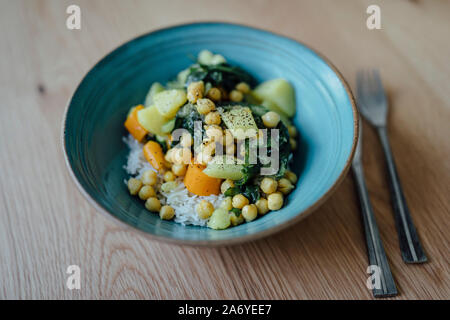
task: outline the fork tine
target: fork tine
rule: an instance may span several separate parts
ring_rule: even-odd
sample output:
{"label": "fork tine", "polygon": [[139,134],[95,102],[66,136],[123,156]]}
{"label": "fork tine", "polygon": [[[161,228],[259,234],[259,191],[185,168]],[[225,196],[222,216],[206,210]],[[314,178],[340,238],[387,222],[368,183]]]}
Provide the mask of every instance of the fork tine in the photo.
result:
{"label": "fork tine", "polygon": [[370,70],[366,70],[366,77],[367,95],[368,93],[367,97],[372,97],[375,91],[374,88],[374,86],[372,74],[372,70],[368,69]]}
{"label": "fork tine", "polygon": [[371,92],[370,79],[370,73],[366,70],[360,70],[357,74],[357,98],[359,108],[364,114],[364,110],[368,108],[368,104],[370,104],[371,96],[372,96]]}
{"label": "fork tine", "polygon": [[380,75],[379,71],[376,69],[375,68],[372,72],[373,84],[375,92],[374,92],[377,96],[377,97],[383,101],[387,100],[386,99],[385,92]]}
{"label": "fork tine", "polygon": [[377,129],[384,151],[390,179],[390,189],[391,191],[397,230],[399,236],[400,248],[403,260],[407,263],[422,263],[428,260],[423,250],[414,225],[404,196],[401,187],[388,139],[386,127],[387,123],[388,103],[379,72],[378,70],[371,70],[366,73],[362,72],[357,73],[358,105],[362,115]]}
{"label": "fork tine", "polygon": [[377,90],[383,90],[383,88],[379,71],[377,69],[373,69],[372,72],[373,78],[375,81],[376,87],[377,85]]}
{"label": "fork tine", "polygon": [[357,102],[358,108],[362,115],[373,125],[377,126],[384,125],[386,121],[387,107],[387,102],[381,80],[378,70],[367,69],[365,70],[361,70],[357,72]]}
{"label": "fork tine", "polygon": [[358,70],[357,73],[357,98],[361,103],[365,103],[363,102],[365,95],[365,72],[364,70]]}

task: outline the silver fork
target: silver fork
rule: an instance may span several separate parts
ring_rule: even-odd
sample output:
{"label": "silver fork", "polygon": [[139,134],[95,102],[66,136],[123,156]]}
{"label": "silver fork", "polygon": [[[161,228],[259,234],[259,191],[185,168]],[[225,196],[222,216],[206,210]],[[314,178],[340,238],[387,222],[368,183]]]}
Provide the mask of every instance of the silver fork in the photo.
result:
{"label": "silver fork", "polygon": [[374,276],[379,276],[379,287],[376,286],[377,282],[376,280],[372,290],[374,296],[378,298],[394,296],[397,295],[397,289],[386,256],[372,208],[365,181],[362,163],[362,121],[360,121],[359,134],[359,138],[352,164],[352,170],[354,175],[360,201],[361,210],[363,221],[369,260],[369,265],[373,268],[374,266],[379,268],[379,272],[372,270],[374,272]]}
{"label": "silver fork", "polygon": [[428,261],[424,252],[410,214],[402,189],[391,150],[386,127],[387,121],[388,104],[379,73],[376,69],[371,71],[359,71],[357,74],[357,96],[359,109],[364,117],[375,127],[378,133],[384,152],[389,174],[391,199],[393,204],[395,218],[399,241],[400,248],[403,260],[407,263],[422,263]]}

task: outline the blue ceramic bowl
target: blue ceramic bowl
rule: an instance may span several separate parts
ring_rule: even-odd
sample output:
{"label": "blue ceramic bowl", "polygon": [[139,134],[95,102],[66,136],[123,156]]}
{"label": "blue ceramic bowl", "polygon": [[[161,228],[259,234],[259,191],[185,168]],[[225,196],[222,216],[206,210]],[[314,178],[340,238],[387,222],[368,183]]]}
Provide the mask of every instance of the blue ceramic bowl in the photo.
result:
{"label": "blue ceramic bowl", "polygon": [[[97,209],[125,225],[130,226],[153,238],[183,244],[211,245],[236,243],[265,236],[288,226],[305,217],[322,203],[336,188],[343,179],[351,163],[357,140],[358,115],[350,89],[338,71],[320,55],[305,45],[279,35],[245,26],[221,23],[199,23],[171,27],[146,34],[128,42],[111,52],[93,67],[80,83],[69,103],[65,116],[63,132],[63,143],[68,167],[79,189]],[[121,138],[126,134],[123,124],[130,106],[142,103],[150,84],[155,81],[165,82],[175,77],[178,72],[192,63],[191,57],[204,48],[223,55],[231,64],[241,66],[259,81],[282,77],[288,80],[296,90],[297,110],[294,121],[300,135],[299,147],[295,157],[294,170],[299,176],[297,188],[287,197],[287,205],[279,211],[272,212],[250,223],[219,231],[197,226],[183,226],[174,222],[160,220],[158,215],[149,213],[138,198],[130,196],[123,181],[128,177],[123,168],[128,150]]]}

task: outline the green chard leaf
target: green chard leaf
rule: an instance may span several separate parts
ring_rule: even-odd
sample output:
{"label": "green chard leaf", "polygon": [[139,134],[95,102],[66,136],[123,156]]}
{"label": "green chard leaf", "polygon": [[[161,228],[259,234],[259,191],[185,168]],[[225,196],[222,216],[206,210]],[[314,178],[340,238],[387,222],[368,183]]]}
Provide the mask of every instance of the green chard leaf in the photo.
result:
{"label": "green chard leaf", "polygon": [[236,208],[232,208],[230,211],[234,213],[236,213],[234,214],[238,217],[240,216],[242,212],[241,209]]}
{"label": "green chard leaf", "polygon": [[258,201],[260,197],[259,188],[257,185],[247,185],[242,193],[248,200],[249,198],[250,203],[256,203],[257,199]]}
{"label": "green chard leaf", "polygon": [[227,197],[232,197],[238,194],[242,194],[243,195],[248,199],[249,199],[250,203],[254,203],[260,198],[259,187],[256,185],[241,185],[243,186],[239,186],[233,187],[228,189],[224,194]]}
{"label": "green chard leaf", "polygon": [[224,194],[227,197],[232,197],[240,193],[240,188],[236,187],[230,187],[232,188],[228,188]]}
{"label": "green chard leaf", "polygon": [[253,79],[247,72],[236,66],[231,66],[226,63],[221,63],[223,64],[211,65],[195,64],[189,69],[189,73],[186,79],[186,87],[190,83],[200,81],[209,82],[215,86],[220,86],[229,91],[235,88],[236,84],[241,82],[245,82],[251,85],[255,83]]}

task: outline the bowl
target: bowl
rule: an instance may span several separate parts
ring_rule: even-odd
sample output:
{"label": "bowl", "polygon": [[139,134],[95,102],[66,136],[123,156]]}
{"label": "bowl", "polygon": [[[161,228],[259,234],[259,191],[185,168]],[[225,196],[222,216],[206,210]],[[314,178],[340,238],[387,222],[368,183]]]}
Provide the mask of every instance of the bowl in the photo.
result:
{"label": "bowl", "polygon": [[[140,36],[118,47],[98,62],[84,77],[68,103],[63,124],[63,145],[67,166],[75,182],[83,194],[96,209],[117,221],[124,226],[131,227],[152,238],[180,244],[203,245],[228,245],[266,236],[293,224],[305,217],[326,200],[344,178],[350,166],[358,136],[358,116],[353,97],[348,85],[336,68],[321,55],[304,44],[273,33],[241,25],[222,23],[194,23],[165,28]],[[192,63],[192,57],[203,49],[222,54],[231,64],[241,66],[259,81],[277,78],[286,78],[295,88],[297,110],[293,121],[299,132],[299,146],[296,151],[293,171],[299,176],[297,186],[287,198],[285,207],[278,211],[271,212],[251,222],[224,230],[215,230],[204,227],[186,226],[170,221],[165,221],[145,209],[142,201],[130,195],[124,182],[128,177],[123,168],[128,150],[122,139],[127,134],[123,124],[130,106],[142,103],[152,82],[157,81],[164,83],[175,77],[178,72]]]}

